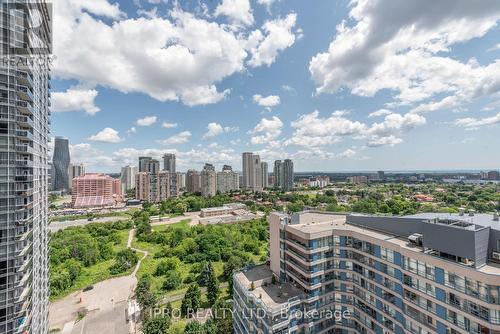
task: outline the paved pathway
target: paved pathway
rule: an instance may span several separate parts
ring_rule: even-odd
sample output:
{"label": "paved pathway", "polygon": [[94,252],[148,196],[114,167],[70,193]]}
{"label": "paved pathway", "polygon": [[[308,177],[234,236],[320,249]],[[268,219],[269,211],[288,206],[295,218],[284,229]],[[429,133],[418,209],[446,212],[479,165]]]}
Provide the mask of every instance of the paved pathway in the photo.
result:
{"label": "paved pathway", "polygon": [[[136,273],[142,261],[148,254],[146,251],[132,248],[131,245],[135,232],[134,228],[129,231],[127,246],[143,254],[132,273],[126,276],[109,279],[95,284],[93,289],[86,292],[78,291],[60,300],[50,304],[49,325],[50,328],[58,328],[65,334],[124,334],[129,333],[133,324],[127,323],[125,319],[125,312],[129,298],[133,295],[137,282]],[[82,308],[88,309],[88,314],[83,319],[75,323],[77,311]]]}

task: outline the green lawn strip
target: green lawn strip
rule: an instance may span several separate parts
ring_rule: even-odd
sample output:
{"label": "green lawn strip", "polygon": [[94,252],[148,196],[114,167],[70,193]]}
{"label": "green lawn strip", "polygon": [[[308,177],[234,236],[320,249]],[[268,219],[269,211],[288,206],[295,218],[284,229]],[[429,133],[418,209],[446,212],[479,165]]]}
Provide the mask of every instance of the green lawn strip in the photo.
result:
{"label": "green lawn strip", "polygon": [[189,222],[192,220],[188,218],[172,224],[168,224],[152,226],[152,230],[155,231],[159,232],[167,230],[169,228],[189,228]]}

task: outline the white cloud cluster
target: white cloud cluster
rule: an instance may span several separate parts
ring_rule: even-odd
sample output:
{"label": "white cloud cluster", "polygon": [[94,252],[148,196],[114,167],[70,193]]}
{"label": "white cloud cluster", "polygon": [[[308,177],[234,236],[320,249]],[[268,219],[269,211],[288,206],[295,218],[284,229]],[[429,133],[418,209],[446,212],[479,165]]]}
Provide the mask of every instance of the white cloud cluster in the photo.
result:
{"label": "white cloud cluster", "polygon": [[248,48],[252,56],[248,63],[252,67],[258,67],[264,65],[270,66],[276,59],[279,53],[285,49],[293,45],[296,39],[293,29],[296,23],[297,16],[294,12],[286,16],[285,18],[268,21],[263,25],[262,30],[264,31],[264,35],[261,30],[256,30],[251,33],[248,39]]}
{"label": "white cloud cluster", "polygon": [[267,108],[270,110],[270,108],[277,106],[281,103],[280,98],[280,97],[276,95],[272,95],[265,97],[259,94],[255,94],[254,96],[253,94],[253,101],[260,106]]}
{"label": "white cloud cluster", "polygon": [[271,146],[275,144],[275,140],[279,137],[282,131],[283,123],[278,117],[274,116],[270,119],[262,118],[261,120],[254,128],[250,133],[254,136],[251,137],[251,143],[255,145],[267,144]]}
{"label": "white cloud cluster", "polygon": [[165,121],[162,123],[162,127],[168,129],[175,128],[179,125],[177,123],[173,123]]}
{"label": "white cloud cluster", "polygon": [[371,96],[383,89],[393,90],[396,104],[406,104],[415,103],[434,98],[442,94],[446,96],[438,101],[431,101],[415,108],[412,113],[420,113],[457,106],[461,102],[466,101],[500,91],[500,64],[498,60],[482,67],[474,58],[465,62],[446,56],[453,45],[483,36],[495,26],[500,18],[500,2],[492,0],[480,1],[463,0],[430,2],[423,6],[420,0],[401,1],[397,0],[355,0],[349,14],[354,24],[350,25],[345,21],[337,26],[337,34],[326,52],[319,53],[310,60],[309,69],[313,79],[317,85],[317,93],[333,93],[344,87],[348,88],[352,94],[363,96]]}
{"label": "white cloud cluster", "polygon": [[225,133],[235,132],[239,130],[239,128],[237,127],[227,127],[229,126],[224,127],[220,124],[218,123],[212,122],[207,125],[207,129],[208,131],[203,135],[203,139],[211,138],[219,135]]}
{"label": "white cloud cluster", "polygon": [[[223,99],[230,93],[229,89],[218,91],[216,84],[228,76],[244,70],[246,62],[251,55],[249,62],[253,67],[272,64],[280,52],[293,44],[295,37],[291,29],[295,25],[296,15],[291,13],[285,19],[269,21],[260,29],[253,31],[249,36],[248,32],[241,33],[228,29],[226,25],[204,19],[175,7],[167,18],[154,16],[133,18],[127,18],[117,4],[111,4],[109,0],[82,1],[78,0],[68,0],[59,2],[54,8],[54,31],[61,33],[54,34],[54,53],[57,57],[54,63],[54,74],[60,78],[76,80],[91,85],[100,85],[118,90],[125,93],[134,92],[144,93],[160,101],[181,101],[186,105],[191,106],[215,103]],[[229,15],[234,18],[241,7],[235,8],[234,4],[245,3],[249,0],[224,0],[219,9],[220,14]],[[251,20],[250,16],[239,17],[248,24]],[[95,109],[91,108],[85,111],[96,113]],[[235,12],[229,11],[230,4]]]}
{"label": "white cloud cluster", "polygon": [[121,141],[122,140],[119,135],[119,132],[112,128],[108,127],[107,127],[102,130],[96,134],[88,138],[89,140],[97,142],[108,143],[117,143]]}
{"label": "white cloud cluster", "polygon": [[138,126],[145,127],[150,126],[156,123],[157,119],[157,116],[146,116],[146,117],[138,119],[136,122],[137,127]]}
{"label": "white cloud cluster", "polygon": [[476,130],[484,126],[498,124],[500,123],[500,112],[495,115],[490,117],[480,118],[460,118],[455,120],[454,124],[460,127],[464,127],[467,130]]}
{"label": "white cloud cluster", "polygon": [[98,95],[98,91],[94,89],[87,89],[71,88],[63,92],[52,92],[52,111],[55,112],[83,111],[90,115],[94,115],[100,111],[100,108],[95,105],[95,100]]}
{"label": "white cloud cluster", "polygon": [[216,8],[215,12],[215,16],[220,16],[222,15],[228,17],[232,24],[239,25],[249,26],[253,24],[254,20],[251,7],[249,0],[223,0]]}
{"label": "white cloud cluster", "polygon": [[177,145],[182,144],[188,142],[190,138],[192,135],[190,131],[184,131],[163,140],[160,140],[157,142],[163,145]]}

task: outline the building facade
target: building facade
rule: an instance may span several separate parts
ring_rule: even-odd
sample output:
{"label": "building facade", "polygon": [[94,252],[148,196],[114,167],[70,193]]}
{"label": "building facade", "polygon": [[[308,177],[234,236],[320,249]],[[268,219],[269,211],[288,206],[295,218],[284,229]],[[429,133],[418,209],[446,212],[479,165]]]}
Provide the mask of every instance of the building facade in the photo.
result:
{"label": "building facade", "polygon": [[176,158],[175,154],[169,153],[163,155],[163,163],[164,165],[163,170],[166,171],[173,173],[177,172],[176,171]]}
{"label": "building facade", "polygon": [[294,186],[294,170],[293,161],[289,159],[282,160],[276,160],[274,163],[274,187],[280,189],[284,191],[289,191],[293,190]]}
{"label": "building facade", "polygon": [[266,162],[261,162],[261,168],[262,182],[261,180],[262,188],[264,189],[269,187],[269,181],[268,163]]}
{"label": "building facade", "polygon": [[81,208],[104,207],[113,206],[122,201],[121,180],[113,178],[108,175],[97,173],[89,173],[77,177],[72,180],[72,207],[77,208]]}
{"label": "building facade", "polygon": [[204,197],[208,197],[216,195],[217,191],[217,179],[216,177],[217,175],[215,171],[215,167],[211,164],[206,163],[201,173],[201,195]]}
{"label": "building facade", "polygon": [[242,180],[241,187],[248,190],[253,191],[262,191],[262,173],[260,156],[252,153],[253,152],[244,152],[242,155]]}
{"label": "building facade", "polygon": [[85,168],[84,164],[70,164],[68,170],[68,174],[70,189],[72,188],[72,180],[76,177],[81,176],[85,174]]}
{"label": "building facade", "polygon": [[[0,180],[0,277],[0,333],[7,334],[19,333],[42,334],[48,333],[48,297],[49,293],[48,274],[48,185],[49,163],[50,69],[41,62],[36,61],[27,63],[17,62],[18,58],[36,56],[45,57],[37,47],[22,40],[23,22],[34,19],[19,10],[9,10],[10,4],[17,5],[27,3],[23,1],[2,2],[0,9],[0,27],[2,34],[0,41],[0,49],[4,51],[2,57],[15,56],[14,62],[0,63],[0,172],[2,176]],[[44,2],[29,4],[30,10],[38,11],[39,35],[42,44],[50,41],[50,16],[47,6]],[[59,188],[67,189],[69,154],[58,161]],[[17,56],[18,49],[29,54],[23,56]],[[60,153],[60,143],[57,139],[57,148]]]}
{"label": "building facade", "polygon": [[216,182],[217,182],[216,190],[220,193],[224,194],[229,192],[239,190],[239,174],[233,171],[231,166],[224,165],[221,172],[217,172]]}
{"label": "building facade", "polygon": [[[270,265],[253,268],[234,275],[234,327],[236,333],[248,333],[257,328],[265,333],[426,333],[453,334],[464,333],[491,334],[500,332],[500,265],[500,223],[497,215],[471,215],[428,213],[399,217],[329,214],[322,212],[304,212],[291,215],[272,213],[268,219],[270,227]],[[262,309],[259,317],[247,316],[257,308]],[[341,317],[326,317],[327,311],[334,312]],[[276,284],[271,283],[274,274]]]}
{"label": "building facade", "polygon": [[201,192],[201,176],[199,172],[195,170],[188,170],[186,174],[186,191],[192,193],[196,193]]}
{"label": "building facade", "polygon": [[70,161],[69,144],[68,139],[60,137],[55,137],[54,149],[53,156],[53,169],[54,167],[53,183],[54,185],[53,190],[60,191],[67,191],[70,189],[69,176],[68,172],[69,170]]}
{"label": "building facade", "polygon": [[[177,177],[176,173],[171,173],[164,171],[160,171],[156,173],[140,172],[136,174],[136,181],[135,185],[136,199],[147,202],[156,203],[163,201],[169,198],[178,196],[178,191],[176,179]],[[175,180],[175,184],[171,183],[174,178]]]}
{"label": "building facade", "polygon": [[137,173],[137,167],[128,165],[121,168],[121,174],[120,179],[121,177],[122,190],[124,194],[129,190],[134,188],[135,186],[135,177]]}

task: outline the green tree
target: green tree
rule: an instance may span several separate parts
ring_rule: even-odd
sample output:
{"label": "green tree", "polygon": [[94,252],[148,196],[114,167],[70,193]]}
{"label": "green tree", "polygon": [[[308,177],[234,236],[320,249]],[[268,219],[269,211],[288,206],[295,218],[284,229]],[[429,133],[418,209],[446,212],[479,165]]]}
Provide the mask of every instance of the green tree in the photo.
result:
{"label": "green tree", "polygon": [[143,323],[143,333],[146,334],[166,334],[170,325],[171,322],[169,317],[165,317],[161,316],[162,317],[155,317],[148,319],[146,319]]}
{"label": "green tree", "polygon": [[208,277],[207,284],[207,298],[209,305],[214,305],[218,297],[219,293],[219,283],[217,278],[214,272],[212,271],[210,276]]}
{"label": "green tree", "polygon": [[163,289],[166,290],[174,290],[180,287],[180,286],[182,282],[180,274],[175,270],[171,270],[166,273],[166,279],[163,284]]}
{"label": "green tree", "polygon": [[138,260],[138,257],[135,251],[131,249],[124,249],[116,254],[115,262],[109,269],[111,274],[115,275],[116,274],[122,273],[128,270],[137,264]]}
{"label": "green tree", "polygon": [[181,312],[183,315],[187,315],[189,311],[196,311],[200,308],[201,304],[201,291],[198,285],[194,283],[190,285],[182,301],[181,308]]}

